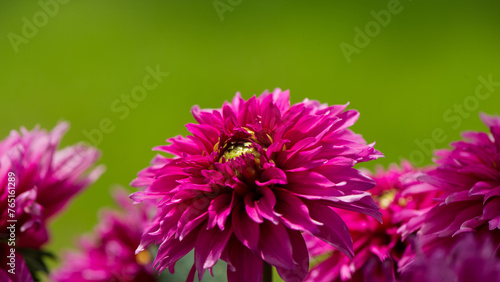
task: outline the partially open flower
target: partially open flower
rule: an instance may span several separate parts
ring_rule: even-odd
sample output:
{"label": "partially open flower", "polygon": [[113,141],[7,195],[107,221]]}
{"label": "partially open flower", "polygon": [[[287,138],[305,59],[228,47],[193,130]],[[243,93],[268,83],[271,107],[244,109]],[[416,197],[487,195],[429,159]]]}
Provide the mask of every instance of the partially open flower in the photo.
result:
{"label": "partially open flower", "polygon": [[192,135],[175,137],[167,140],[172,144],[154,148],[159,151],[173,154],[172,158],[157,156],[150,167],[142,171],[132,185],[138,187],[146,187],[144,191],[134,193],[132,197],[137,203],[147,199],[159,199],[156,215],[144,234],[139,252],[152,243],[158,244],[159,248],[155,263],[160,271],[168,269],[173,272],[176,261],[194,248],[194,263],[189,279],[193,279],[196,271],[201,279],[206,269],[211,269],[220,258],[228,263],[228,281],[260,281],[262,277],[263,263],[273,265],[284,280],[304,279],[309,266],[308,252],[303,237],[303,232],[319,238],[343,252],[349,257],[353,256],[352,241],[345,223],[331,207],[367,214],[380,220],[379,209],[367,191],[374,186],[374,181],[352,167],[357,163],[375,159],[383,155],[347,128],[357,121],[359,114],[354,110],[345,110],[347,105],[330,106],[309,100],[290,106],[288,92],[277,89],[272,93],[267,92],[246,101],[237,94],[232,103],[226,102],[221,109],[205,110],[194,107],[192,113],[198,123],[186,125]]}
{"label": "partially open flower", "polygon": [[[491,134],[480,132],[466,132],[462,134],[465,140],[452,143],[452,149],[443,149],[436,152],[436,168],[429,171],[418,179],[425,183],[421,185],[423,189],[439,191],[442,195],[436,199],[438,204],[427,212],[410,220],[403,231],[405,235],[417,231],[422,250],[426,254],[431,252],[436,248],[446,247],[451,248],[454,243],[454,237],[459,234],[467,232],[475,232],[485,230],[496,234],[494,238],[494,244],[500,248],[500,125],[500,118],[483,114],[481,116],[484,123],[489,127]],[[401,262],[402,267],[412,261],[415,253],[409,250]]]}

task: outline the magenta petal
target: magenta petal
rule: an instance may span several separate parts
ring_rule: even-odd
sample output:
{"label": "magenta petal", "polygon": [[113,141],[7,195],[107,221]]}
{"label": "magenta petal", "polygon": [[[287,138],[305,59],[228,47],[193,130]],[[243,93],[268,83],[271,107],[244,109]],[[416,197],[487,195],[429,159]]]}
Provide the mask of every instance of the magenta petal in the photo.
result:
{"label": "magenta petal", "polygon": [[198,275],[200,282],[203,276],[204,270],[210,268],[214,266],[220,257],[222,252],[226,246],[227,243],[232,234],[232,228],[227,228],[223,231],[218,230],[220,229],[215,228],[207,230],[202,227],[199,232],[196,240],[195,247],[195,265],[198,272]]}
{"label": "magenta petal", "polygon": [[335,124],[334,129],[336,131],[342,130],[347,128],[355,124],[355,123],[358,119],[360,114],[355,110],[348,110],[339,114],[337,117],[341,119],[341,122]]}
{"label": "magenta petal", "polygon": [[253,199],[253,195],[249,194],[247,194],[244,199],[245,208],[248,215],[253,221],[257,223],[261,223],[264,221],[263,218],[258,211],[258,210],[255,205],[255,203]]}
{"label": "magenta petal", "polygon": [[[369,177],[363,174],[358,170],[350,167],[331,165],[325,165],[314,169],[314,171],[320,173],[326,177],[330,181],[337,184],[338,189],[353,190],[360,190],[364,191],[375,187],[375,181]],[[346,182],[345,184],[339,185],[339,183],[343,183]]]}
{"label": "magenta petal", "polygon": [[200,141],[202,141],[205,146],[206,144],[206,148],[208,152],[209,152],[213,151],[214,147],[214,145],[218,142],[219,132],[216,128],[210,125],[204,124],[205,125],[193,124],[191,123],[186,125],[187,128],[189,132],[193,133],[194,136],[198,137]]}
{"label": "magenta petal", "polygon": [[219,110],[201,110],[198,106],[194,106],[191,111],[196,121],[201,124],[207,124],[215,126],[221,126],[223,125],[223,121],[222,116]]}
{"label": "magenta petal", "polygon": [[265,187],[259,187],[258,186],[257,191],[261,193],[262,195],[259,200],[258,199],[255,203],[259,213],[262,217],[274,223],[274,224],[278,224],[278,218],[276,215],[276,211],[275,213],[274,208],[276,204],[276,198],[273,192],[270,188],[263,186]]}
{"label": "magenta petal", "polygon": [[152,149],[157,150],[163,151],[179,156],[183,156],[184,154],[195,155],[201,155],[203,151],[198,144],[194,143],[188,138],[179,135],[175,137],[166,140],[171,143],[171,145],[163,146],[158,146]]}
{"label": "magenta petal", "polygon": [[154,200],[162,198],[165,195],[162,193],[144,192],[140,191],[138,192],[136,192],[130,195],[130,197],[134,202],[134,204],[138,204],[144,201],[149,200]]}
{"label": "magenta petal", "polygon": [[155,259],[155,265],[157,265],[158,270],[162,271],[167,268],[185,255],[195,247],[195,243],[197,236],[197,232],[190,232],[182,241],[176,240],[167,240],[160,244],[157,255]]}
{"label": "magenta petal", "polygon": [[266,238],[259,241],[259,246],[260,252],[262,259],[269,263],[269,264],[287,269],[294,269],[295,265],[292,254],[292,247],[291,242],[285,227],[281,224],[275,225],[268,221],[264,221],[261,225],[261,238]]}
{"label": "magenta petal", "polygon": [[[452,236],[460,227],[464,221],[474,218],[476,216],[481,214],[482,205],[476,204],[472,204],[465,208],[459,203],[452,203],[447,205],[434,207],[428,214],[428,225],[421,228],[422,232],[426,234],[430,234],[438,232],[440,236]],[[444,211],[449,211],[445,213]]]}
{"label": "magenta petal", "polygon": [[[251,251],[235,240],[231,240],[228,244],[229,254],[229,260],[227,268],[227,276],[228,282],[262,282],[263,263],[262,259],[251,252]],[[230,269],[232,265],[234,269]]]}
{"label": "magenta petal", "polygon": [[292,270],[279,267],[276,268],[278,273],[282,279],[286,282],[303,281],[306,276],[308,272],[309,266],[309,257],[308,250],[303,237],[299,231],[293,231],[289,230],[288,232],[293,248],[293,259],[297,264],[296,268]]}
{"label": "magenta petal", "polygon": [[178,234],[179,239],[182,240],[186,235],[197,227],[208,218],[208,212],[204,212],[204,213],[189,221],[184,225],[182,227],[178,227],[178,229],[176,229],[180,231]]}
{"label": "magenta petal", "polygon": [[231,202],[232,197],[231,194],[221,194],[214,198],[210,203],[208,210],[209,217],[208,222],[208,228],[213,228],[217,224],[222,231],[226,228],[224,226],[226,219],[230,212]]}
{"label": "magenta petal", "polygon": [[275,104],[281,112],[281,113],[285,113],[290,107],[289,94],[289,90],[280,91],[282,90],[278,88],[273,91],[272,96],[273,96],[273,100]]}
{"label": "magenta petal", "polygon": [[278,190],[277,194],[279,201],[276,207],[276,211],[282,215],[281,220],[285,226],[294,230],[307,231],[313,233],[320,232],[317,225],[321,225],[321,223],[316,222],[310,217],[308,208],[299,198],[289,194],[286,190]]}
{"label": "magenta petal", "polygon": [[330,208],[321,204],[318,204],[307,201],[306,203],[309,209],[312,218],[324,224],[323,226],[319,226],[319,231],[313,235],[330,244],[345,254],[352,259],[354,256],[352,239],[349,233],[349,231],[346,225],[340,216]]}
{"label": "magenta petal", "polygon": [[161,177],[160,177],[151,185],[149,187],[148,191],[164,193],[169,192],[179,185],[178,181],[187,177],[184,175],[166,175]]}
{"label": "magenta petal", "polygon": [[272,100],[272,96],[269,96],[264,99],[262,106],[262,113],[263,111],[262,118],[263,122],[262,126],[266,132],[271,132],[276,126],[280,121],[281,117],[281,114],[279,108],[274,105]]}
{"label": "magenta petal", "polygon": [[194,282],[196,270],[196,268],[194,264],[193,265],[191,268],[189,274],[188,272],[188,277],[186,278],[186,282]]}
{"label": "magenta petal", "polygon": [[274,184],[287,184],[287,176],[284,171],[278,168],[274,167],[266,169],[262,173],[260,178],[261,180],[262,181],[256,180],[256,184],[260,186],[266,186]]}
{"label": "magenta petal", "polygon": [[[208,212],[203,209],[198,207],[197,203],[201,203],[203,208],[209,204],[202,199],[195,200],[195,204],[191,205],[184,211],[182,215],[179,219],[177,223],[177,228],[176,237],[178,237],[185,234],[187,232],[183,232],[184,227],[190,229],[188,230],[193,230],[193,225],[195,227],[202,223],[204,219],[208,217]],[[190,226],[192,227],[185,227]],[[182,236],[181,239],[182,241]]]}
{"label": "magenta petal", "polygon": [[495,197],[500,196],[500,186],[493,188],[489,192],[485,194],[484,199],[483,205],[487,200],[488,200],[493,197]]}
{"label": "magenta petal", "polygon": [[480,115],[480,117],[483,123],[487,125],[489,127],[500,127],[500,119],[498,115],[489,115],[485,113],[481,112]]}
{"label": "magenta petal", "polygon": [[249,218],[243,210],[239,207],[234,207],[232,214],[232,222],[234,233],[240,242],[254,252],[257,252],[260,233],[260,229],[259,224]]}
{"label": "magenta petal", "polygon": [[486,220],[494,219],[495,218],[499,216],[500,216],[500,197],[496,197],[486,202],[483,209],[483,215],[481,219]]}
{"label": "magenta petal", "polygon": [[336,201],[331,201],[325,202],[328,206],[335,207],[343,209],[357,212],[371,216],[377,220],[382,223],[382,215],[378,210],[378,206],[368,192],[358,192],[360,193],[345,196],[337,197]]}

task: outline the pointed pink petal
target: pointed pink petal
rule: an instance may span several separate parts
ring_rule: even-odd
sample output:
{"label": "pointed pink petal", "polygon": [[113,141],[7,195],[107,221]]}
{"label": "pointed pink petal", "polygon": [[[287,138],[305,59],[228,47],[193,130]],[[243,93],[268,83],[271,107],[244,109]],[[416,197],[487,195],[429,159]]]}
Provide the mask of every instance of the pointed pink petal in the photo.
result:
{"label": "pointed pink petal", "polygon": [[318,204],[311,201],[306,202],[312,218],[324,224],[323,226],[319,226],[319,232],[312,234],[333,246],[351,258],[354,256],[352,239],[346,225],[340,216],[330,208],[321,204]]}
{"label": "pointed pink petal", "polygon": [[269,264],[287,269],[294,269],[295,265],[292,254],[292,245],[288,234],[285,227],[282,224],[276,225],[268,221],[264,221],[261,225],[261,238],[265,238],[259,241],[259,246],[260,252],[262,259],[269,263]]}

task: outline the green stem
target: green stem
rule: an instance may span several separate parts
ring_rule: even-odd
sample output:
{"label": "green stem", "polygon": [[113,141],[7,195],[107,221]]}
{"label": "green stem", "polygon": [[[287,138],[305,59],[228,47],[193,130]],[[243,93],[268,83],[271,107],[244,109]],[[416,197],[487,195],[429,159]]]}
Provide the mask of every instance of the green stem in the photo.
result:
{"label": "green stem", "polygon": [[272,267],[271,265],[264,261],[263,268],[263,277],[262,281],[265,282],[272,282],[273,278]]}

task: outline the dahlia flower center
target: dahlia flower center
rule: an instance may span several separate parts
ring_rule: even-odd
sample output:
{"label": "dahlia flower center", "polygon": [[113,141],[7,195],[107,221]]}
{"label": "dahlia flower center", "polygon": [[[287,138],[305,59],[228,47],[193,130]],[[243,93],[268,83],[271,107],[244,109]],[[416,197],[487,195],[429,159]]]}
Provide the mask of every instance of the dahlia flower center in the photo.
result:
{"label": "dahlia flower center", "polygon": [[224,151],[223,156],[226,160],[230,160],[241,156],[245,154],[252,154],[258,158],[259,154],[255,148],[253,147],[251,142],[233,142],[226,147]]}
{"label": "dahlia flower center", "polygon": [[379,198],[379,202],[380,208],[385,209],[390,206],[390,204],[394,201],[396,192],[393,190],[389,190],[391,191],[384,192]]}

